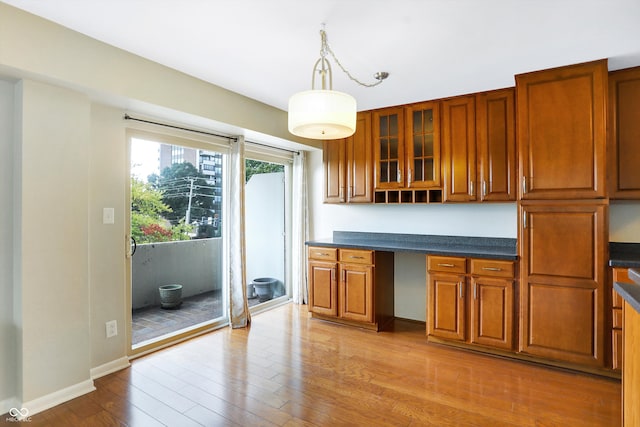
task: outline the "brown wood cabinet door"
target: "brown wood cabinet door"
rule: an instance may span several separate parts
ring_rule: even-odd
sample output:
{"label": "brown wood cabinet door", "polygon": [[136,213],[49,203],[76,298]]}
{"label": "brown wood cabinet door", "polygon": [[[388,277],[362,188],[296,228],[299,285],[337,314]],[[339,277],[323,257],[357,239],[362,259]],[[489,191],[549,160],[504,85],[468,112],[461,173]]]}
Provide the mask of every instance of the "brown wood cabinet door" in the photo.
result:
{"label": "brown wood cabinet door", "polygon": [[514,88],[505,89],[482,93],[476,96],[476,115],[477,149],[479,170],[478,181],[479,187],[479,199],[483,201],[511,201],[516,199],[516,155],[515,132],[515,113]]}
{"label": "brown wood cabinet door", "polygon": [[346,139],[347,190],[347,201],[351,203],[369,203],[373,201],[373,162],[371,132],[371,112],[364,112],[357,115],[356,131],[354,135]]}
{"label": "brown wood cabinet door", "polygon": [[623,426],[628,427],[633,427],[640,426],[640,397],[640,363],[640,313],[633,308],[628,302],[624,302],[624,332],[622,386],[623,412]]}
{"label": "brown wood cabinet door", "polygon": [[346,152],[345,147],[346,143],[344,139],[338,140],[323,141],[323,157],[324,179],[324,203],[345,203],[346,173],[345,169],[346,165]]}
{"label": "brown wood cabinet door", "polygon": [[402,107],[393,107],[374,111],[372,114],[372,120],[374,155],[375,171],[375,189],[396,188],[400,188],[404,186],[405,173],[404,168],[405,163],[404,152],[404,111]]}
{"label": "brown wood cabinet door", "polygon": [[640,138],[640,67],[610,72],[609,77],[610,153],[610,197],[614,199],[640,199]]}
{"label": "brown wood cabinet door", "polygon": [[595,202],[540,202],[522,203],[520,207],[521,297],[521,324],[520,350],[527,354],[590,366],[604,367],[604,325],[604,284],[606,280],[606,253],[608,244],[607,201]]}
{"label": "brown wood cabinet door", "polygon": [[466,319],[465,310],[466,278],[462,275],[455,275],[439,273],[429,273],[429,280],[428,299],[427,303],[428,309],[427,335],[451,340],[466,341],[465,323]]}
{"label": "brown wood cabinet door", "polygon": [[340,264],[339,317],[346,319],[355,321],[372,323],[374,306],[373,301],[373,266],[369,265],[345,264]]}
{"label": "brown wood cabinet door", "polygon": [[330,316],[338,316],[337,301],[337,293],[338,289],[336,276],[337,268],[337,263],[317,261],[309,261],[308,266],[309,304],[309,310],[315,313]]}
{"label": "brown wood cabinet door", "polygon": [[444,186],[444,201],[461,202],[472,201],[476,199],[476,140],[475,117],[475,96],[462,96],[445,100],[442,103],[442,154]]}
{"label": "brown wood cabinet door", "polygon": [[440,187],[441,183],[440,135],[440,125],[439,102],[434,101],[410,105],[406,107],[405,116],[406,127],[405,134],[406,166],[406,188],[425,188]]}
{"label": "brown wood cabinet door", "polygon": [[517,122],[517,136],[520,154],[520,199],[591,199],[606,197],[606,145],[607,61],[603,60],[588,63],[523,74],[516,76]]}
{"label": "brown wood cabinet door", "polygon": [[513,280],[479,277],[472,277],[471,282],[473,301],[471,305],[471,343],[509,350],[513,350]]}

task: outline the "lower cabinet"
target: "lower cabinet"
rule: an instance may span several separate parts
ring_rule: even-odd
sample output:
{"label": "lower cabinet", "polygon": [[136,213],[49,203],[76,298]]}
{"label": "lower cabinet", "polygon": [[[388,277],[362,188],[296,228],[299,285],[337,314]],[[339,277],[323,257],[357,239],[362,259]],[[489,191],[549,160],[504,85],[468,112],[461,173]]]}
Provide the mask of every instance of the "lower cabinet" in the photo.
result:
{"label": "lower cabinet", "polygon": [[606,369],[605,320],[609,316],[605,312],[605,284],[608,280],[606,247],[608,243],[607,201],[548,202],[521,202],[519,240],[521,257],[520,298],[521,317],[519,347],[520,353],[582,369]]}
{"label": "lower cabinet", "polygon": [[511,261],[476,259],[469,259],[460,257],[427,256],[428,285],[427,300],[428,313],[427,326],[427,335],[434,338],[510,351],[514,350],[514,293],[515,263]]}
{"label": "lower cabinet", "polygon": [[[623,313],[624,302],[622,298],[615,290],[611,289],[611,312],[612,316],[611,329],[611,368],[617,371],[621,371],[622,367],[623,349],[623,323],[624,311]],[[628,275],[628,270],[625,268],[613,268],[613,282],[633,283]]]}
{"label": "lower cabinet", "polygon": [[313,317],[344,323],[376,330],[380,330],[393,320],[394,296],[393,253],[367,250],[317,247],[309,247],[308,254],[309,309]]}

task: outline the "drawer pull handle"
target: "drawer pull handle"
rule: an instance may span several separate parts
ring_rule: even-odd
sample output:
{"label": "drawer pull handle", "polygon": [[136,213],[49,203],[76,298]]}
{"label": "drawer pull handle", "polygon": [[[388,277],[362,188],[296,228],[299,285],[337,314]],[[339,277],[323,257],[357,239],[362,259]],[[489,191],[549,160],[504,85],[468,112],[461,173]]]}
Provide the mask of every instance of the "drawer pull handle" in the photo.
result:
{"label": "drawer pull handle", "polygon": [[438,263],[437,265],[441,267],[444,267],[451,268],[455,267],[455,264],[445,263]]}
{"label": "drawer pull handle", "polygon": [[329,256],[329,253],[316,253],[316,256]]}
{"label": "drawer pull handle", "polygon": [[489,271],[493,271],[495,272],[502,271],[502,268],[496,267],[483,267],[482,270]]}
{"label": "drawer pull handle", "polygon": [[364,259],[364,257],[363,256],[359,256],[351,255],[350,258],[353,259]]}

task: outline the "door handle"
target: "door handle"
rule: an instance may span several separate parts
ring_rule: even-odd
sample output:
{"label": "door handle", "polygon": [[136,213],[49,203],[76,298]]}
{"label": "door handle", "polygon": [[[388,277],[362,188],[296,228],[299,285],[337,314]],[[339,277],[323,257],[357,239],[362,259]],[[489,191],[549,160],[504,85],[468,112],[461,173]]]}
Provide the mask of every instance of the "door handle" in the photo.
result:
{"label": "door handle", "polygon": [[137,248],[137,243],[134,237],[132,236],[130,236],[130,237],[132,248],[130,251],[130,256],[133,257],[136,252]]}

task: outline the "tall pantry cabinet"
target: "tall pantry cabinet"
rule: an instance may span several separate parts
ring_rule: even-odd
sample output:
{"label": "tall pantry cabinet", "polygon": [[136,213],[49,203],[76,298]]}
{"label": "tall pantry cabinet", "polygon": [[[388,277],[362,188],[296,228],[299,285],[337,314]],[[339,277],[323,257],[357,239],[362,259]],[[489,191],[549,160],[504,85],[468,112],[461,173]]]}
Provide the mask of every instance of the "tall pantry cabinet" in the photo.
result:
{"label": "tall pantry cabinet", "polygon": [[517,135],[519,143],[519,238],[521,262],[520,293],[520,353],[598,368],[605,364],[604,303],[608,253],[608,203],[606,188],[606,144],[607,62],[602,60],[582,64],[524,74],[516,76],[517,122]]}

